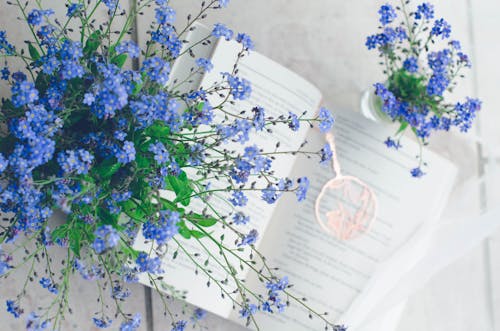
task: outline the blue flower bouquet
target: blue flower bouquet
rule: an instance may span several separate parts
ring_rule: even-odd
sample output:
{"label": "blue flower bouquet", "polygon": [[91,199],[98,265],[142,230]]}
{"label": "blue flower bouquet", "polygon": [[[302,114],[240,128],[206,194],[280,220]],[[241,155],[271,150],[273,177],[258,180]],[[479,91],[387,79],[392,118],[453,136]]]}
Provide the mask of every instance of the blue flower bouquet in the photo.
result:
{"label": "blue flower bouquet", "polygon": [[[6,61],[1,70],[2,89],[11,92],[1,103],[0,122],[0,278],[11,277],[23,265],[32,265],[24,275],[26,281],[18,296],[6,299],[7,310],[17,318],[23,315],[25,294],[29,286],[42,286],[52,298],[51,304],[26,313],[26,327],[30,330],[61,329],[62,321],[71,310],[68,296],[73,273],[95,282],[98,302],[102,303],[92,320],[97,327],[106,328],[115,325],[121,330],[137,330],[142,316],[124,311],[122,304],[131,294],[126,286],[145,274],[164,297],[171,294],[161,285],[162,259],[154,250],[140,251],[132,246],[138,234],[161,247],[174,246],[190,254],[183,240],[197,240],[215,243],[221,253],[212,260],[221,264],[227,273],[221,279],[210,275],[208,264],[196,266],[218,287],[231,278],[235,285],[235,291],[226,293],[242,317],[257,327],[254,317],[258,310],[268,313],[283,310],[291,302],[298,303],[308,313],[322,319],[330,329],[341,330],[290,292],[288,279],[276,275],[253,245],[259,236],[256,230],[244,231],[239,227],[249,223],[249,216],[235,208],[247,205],[249,191],[257,191],[267,203],[273,203],[285,192],[295,193],[299,201],[304,199],[309,185],[307,178],[278,178],[273,169],[273,159],[287,153],[317,154],[319,160],[326,161],[332,156],[328,149],[317,151],[262,152],[261,146],[251,144],[251,135],[258,132],[272,136],[271,126],[280,125],[289,127],[292,134],[303,123],[310,125],[319,123],[322,130],[328,130],[333,122],[331,114],[323,109],[318,118],[306,118],[300,114],[284,114],[278,118],[269,117],[259,104],[249,113],[230,113],[222,107],[226,103],[247,99],[252,90],[250,82],[238,76],[237,63],[233,72],[221,73],[221,83],[211,89],[181,93],[175,90],[171,70],[175,60],[193,54],[183,46],[184,37],[196,21],[228,4],[227,0],[207,0],[183,29],[174,28],[175,13],[166,0],[144,0],[128,11],[116,0],[67,0],[65,13],[42,7],[39,1],[22,3],[16,0],[8,2],[9,7],[20,12],[32,37],[23,45],[11,44],[6,31],[0,31],[0,57]],[[147,43],[142,47],[130,39],[135,18],[150,8],[155,14]],[[228,256],[258,275],[266,295],[256,295],[238,278]],[[242,56],[253,48],[251,37],[242,33],[236,35],[224,24],[217,24],[208,38],[234,39],[240,43]],[[221,215],[210,203],[212,195],[221,196],[234,210],[228,217]],[[210,60],[198,57],[192,75],[200,75],[213,69]],[[186,328],[190,321],[168,313],[172,317],[170,329],[178,331]],[[212,230],[217,227],[237,238],[234,244],[214,235]],[[212,106],[206,97],[210,93],[225,94],[225,102]],[[63,263],[54,265],[51,256],[62,249],[65,256]],[[253,182],[255,178],[265,178],[267,185],[258,188]],[[58,223],[52,216],[57,212],[64,217]],[[200,319],[205,314],[197,309],[194,320]],[[194,202],[203,204],[201,211],[192,207]],[[107,12],[101,22],[96,12]],[[170,192],[171,199],[160,193]]]}
{"label": "blue flower bouquet", "polygon": [[[409,10],[410,1],[406,0],[396,7],[389,4],[382,5],[379,11],[380,32],[367,38],[366,45],[369,50],[378,50],[387,80],[383,83],[374,84],[376,98],[372,109],[379,117],[384,117],[390,121],[399,123],[400,127],[394,137],[389,137],[386,141],[387,147],[400,148],[399,137],[407,130],[411,130],[422,145],[426,145],[432,133],[439,130],[449,131],[453,126],[464,132],[470,130],[477,113],[481,108],[481,101],[475,98],[467,98],[462,102],[451,103],[447,100],[455,87],[459,78],[463,77],[462,71],[471,67],[471,62],[467,54],[465,54],[459,41],[451,39],[451,26],[442,18],[436,19],[433,5],[429,3],[422,3],[413,11]],[[415,178],[424,175],[422,155],[419,155],[419,166],[410,171]]]}

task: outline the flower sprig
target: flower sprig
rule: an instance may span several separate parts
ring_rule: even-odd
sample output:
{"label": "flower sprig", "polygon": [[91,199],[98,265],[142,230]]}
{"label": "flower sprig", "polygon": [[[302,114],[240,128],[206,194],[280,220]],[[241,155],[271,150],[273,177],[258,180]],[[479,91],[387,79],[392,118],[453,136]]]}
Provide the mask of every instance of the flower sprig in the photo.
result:
{"label": "flower sprig", "polygon": [[[33,36],[24,49],[9,43],[6,31],[0,31],[0,56],[6,61],[0,76],[12,94],[3,100],[0,115],[0,198],[0,277],[6,278],[27,265],[26,281],[18,296],[6,300],[7,310],[17,318],[23,314],[24,294],[31,283],[46,289],[52,297],[51,303],[29,313],[25,323],[28,330],[61,329],[64,316],[72,311],[69,297],[73,273],[95,284],[100,308],[92,320],[98,328],[108,328],[118,319],[120,330],[136,330],[141,322],[141,315],[127,312],[123,304],[132,294],[128,286],[144,276],[162,296],[166,315],[170,317],[172,330],[180,331],[202,319],[205,314],[197,309],[191,318],[181,319],[169,309],[169,300],[184,295],[162,281],[162,258],[176,259],[180,254],[221,291],[221,296],[231,301],[242,317],[259,328],[254,316],[257,311],[272,313],[281,311],[294,302],[302,306],[306,313],[319,317],[331,330],[344,331],[293,294],[287,278],[276,274],[255,246],[259,235],[245,211],[246,204],[256,193],[268,204],[275,203],[285,193],[294,193],[299,201],[304,200],[309,186],[308,178],[283,178],[272,169],[275,159],[286,154],[316,156],[323,162],[330,160],[333,154],[327,145],[320,151],[310,151],[305,143],[295,150],[282,150],[279,143],[270,147],[251,144],[253,134],[266,134],[272,139],[272,127],[285,126],[293,133],[303,125],[318,125],[322,131],[328,131],[333,124],[333,116],[323,108],[318,117],[289,113],[269,117],[261,106],[231,111],[227,104],[248,99],[252,91],[250,82],[239,76],[236,63],[233,71],[221,74],[220,81],[209,88],[180,93],[182,84],[213,69],[210,59],[198,58],[188,78],[172,78],[173,63],[181,56],[196,56],[193,47],[183,47],[185,34],[210,11],[227,7],[229,0],[202,1],[199,13],[189,16],[185,27],[179,31],[174,25],[176,13],[166,0],[141,0],[129,12],[117,0],[67,1],[64,18],[54,10],[44,8],[39,0],[32,3],[8,2],[20,12]],[[234,39],[241,44],[240,59],[255,47],[251,38],[243,33],[236,34],[224,24],[216,24],[211,34],[197,44],[203,44],[214,38]],[[144,50],[132,39],[135,18],[146,10],[154,10],[155,15]],[[262,283],[263,295],[243,282],[243,270],[256,273]],[[209,98],[215,94],[224,96],[221,104],[211,105]],[[215,199],[223,200],[229,211],[215,208]],[[136,249],[136,240],[144,240],[150,249]],[[8,64],[18,59],[26,66],[20,70]],[[95,14],[103,9],[108,13],[101,23]],[[56,264],[52,257],[61,250],[65,256]],[[226,275],[221,279],[211,272],[216,267]],[[200,262],[200,250],[208,258]],[[118,16],[125,23],[117,24]]]}
{"label": "flower sprig", "polygon": [[[469,97],[463,102],[451,103],[446,100],[457,85],[457,79],[463,77],[462,70],[472,67],[469,57],[463,50],[459,41],[451,39],[451,25],[443,18],[435,18],[434,5],[426,2],[419,4],[414,11],[409,10],[410,0],[401,0],[399,5],[395,7],[388,3],[379,9],[380,32],[367,38],[366,45],[369,50],[378,49],[387,79],[384,83],[375,83],[375,94],[378,98],[379,111],[386,115],[391,121],[400,123],[400,127],[394,137],[390,137],[384,142],[388,147],[397,149],[401,147],[400,138],[406,130],[411,130],[422,146],[427,144],[433,131],[448,131],[454,126],[465,133],[471,128],[477,113],[482,107],[479,99]],[[424,163],[420,152],[418,166],[410,171],[413,177],[418,177],[424,175],[423,167]],[[398,16],[402,20],[397,22]]]}

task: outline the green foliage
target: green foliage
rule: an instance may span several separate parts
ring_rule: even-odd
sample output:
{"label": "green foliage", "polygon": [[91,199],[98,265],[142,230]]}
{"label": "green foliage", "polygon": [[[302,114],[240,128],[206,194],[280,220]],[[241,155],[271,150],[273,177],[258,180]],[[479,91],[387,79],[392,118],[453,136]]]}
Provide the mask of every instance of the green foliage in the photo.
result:
{"label": "green foliage", "polygon": [[120,169],[121,165],[121,163],[117,162],[115,158],[107,158],[109,159],[105,159],[102,163],[98,165],[93,168],[93,173],[94,173],[98,176],[103,179],[108,179],[112,176]]}
{"label": "green foliage", "polygon": [[192,214],[186,215],[186,219],[187,219],[194,224],[198,225],[202,227],[210,227],[214,226],[217,222],[215,218],[198,214],[194,213]]}
{"label": "green foliage", "polygon": [[175,192],[176,196],[175,202],[178,202],[185,206],[189,206],[191,196],[194,191],[191,185],[191,183],[187,176],[185,172],[182,171],[178,177],[173,176],[169,175],[167,178],[168,184],[167,189],[171,190]]}
{"label": "green foliage", "polygon": [[85,56],[88,56],[95,52],[99,47],[101,43],[102,36],[100,30],[97,30],[91,34],[87,40],[84,47],[83,51]]}
{"label": "green foliage", "polygon": [[125,54],[120,54],[115,56],[111,59],[111,63],[115,64],[116,65],[121,68],[122,68],[125,63],[127,59],[127,55]]}
{"label": "green foliage", "polygon": [[33,61],[38,61],[40,58],[40,54],[33,44],[32,43],[28,43],[28,50],[31,57]]}
{"label": "green foliage", "polygon": [[403,100],[405,100],[414,104],[419,104],[426,98],[427,94],[426,92],[425,77],[414,75],[410,73],[403,69],[397,71],[390,77],[389,82],[389,90],[393,92],[395,96]]}

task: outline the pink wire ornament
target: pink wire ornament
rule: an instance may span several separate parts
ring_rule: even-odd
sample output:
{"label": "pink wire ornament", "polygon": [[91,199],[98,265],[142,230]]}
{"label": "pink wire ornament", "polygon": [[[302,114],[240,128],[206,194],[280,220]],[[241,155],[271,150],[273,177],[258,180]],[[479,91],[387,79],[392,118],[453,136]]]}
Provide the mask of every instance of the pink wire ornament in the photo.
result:
{"label": "pink wire ornament", "polygon": [[358,178],[353,176],[346,176],[342,175],[340,165],[336,156],[335,140],[332,133],[327,133],[325,137],[333,153],[332,162],[333,169],[335,173],[335,177],[327,182],[321,190],[316,200],[315,207],[315,212],[316,220],[324,231],[342,240],[349,240],[357,237],[369,230],[370,226],[376,217],[378,209],[378,204],[376,196],[372,189],[365,183]]}

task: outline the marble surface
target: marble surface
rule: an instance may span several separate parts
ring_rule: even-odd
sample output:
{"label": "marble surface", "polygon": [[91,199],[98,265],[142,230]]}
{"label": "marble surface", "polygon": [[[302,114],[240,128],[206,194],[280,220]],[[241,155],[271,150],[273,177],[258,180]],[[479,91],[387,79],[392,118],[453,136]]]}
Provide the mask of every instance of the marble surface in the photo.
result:
{"label": "marble surface", "polygon": [[[372,33],[377,25],[377,8],[384,2],[368,0],[345,1],[339,0],[251,0],[232,0],[227,10],[207,17],[206,24],[223,21],[236,30],[252,35],[258,51],[284,65],[311,81],[324,93],[324,104],[331,108],[358,110],[361,93],[371,84],[383,78],[375,56],[364,48],[365,35]],[[484,108],[474,132],[467,138],[438,136],[433,147],[449,156],[460,165],[460,181],[464,182],[477,176],[486,176],[483,184],[471,188],[470,201],[459,209],[465,213],[475,214],[481,209],[498,207],[500,199],[500,177],[497,173],[500,166],[500,129],[498,131],[500,98],[499,88],[500,66],[496,63],[500,57],[500,21],[497,14],[500,10],[499,0],[439,0],[436,5],[437,14],[447,18],[454,28],[454,37],[461,40],[474,63],[474,72],[463,81],[457,95],[479,95],[484,101]],[[500,231],[434,277],[417,292],[410,297],[397,330],[403,331],[480,330],[485,331],[500,330]],[[147,319],[140,330],[155,331],[170,330],[169,320],[164,317],[161,300],[146,289],[139,286],[134,288],[136,295],[131,308],[141,312]],[[94,289],[91,284],[80,281],[74,290],[74,314],[68,317],[67,330],[93,330],[89,320],[95,306]],[[3,0],[0,4],[0,26],[5,27],[19,43],[26,38],[26,31],[18,28],[19,23]],[[178,10],[178,21],[181,26],[188,13],[199,6],[200,0],[171,0],[172,6]],[[208,330],[227,331],[244,329],[215,316],[209,316],[205,324]],[[0,320],[5,323],[1,329],[22,330],[22,321],[14,320],[0,308]],[[146,13],[138,21],[139,38],[143,40],[152,16]],[[34,306],[45,299],[46,291],[30,291],[30,299]],[[13,295],[13,285],[0,280],[2,296]],[[176,313],[181,314],[190,309],[179,302],[172,304]],[[452,216],[458,211],[451,205],[446,212]],[[59,9],[63,10],[62,2],[45,0],[46,4],[58,3]],[[476,145],[475,136],[480,137],[482,145]],[[22,281],[14,278],[15,283]]]}

